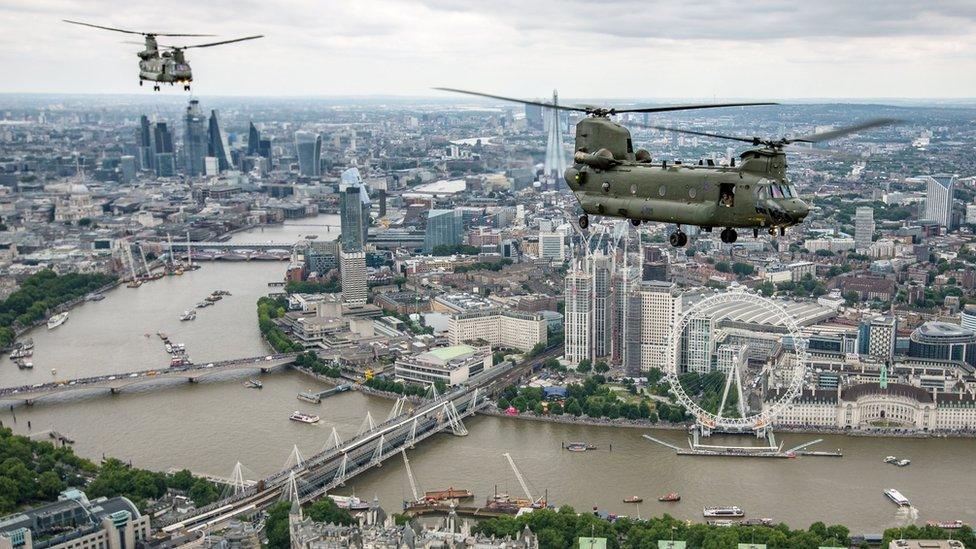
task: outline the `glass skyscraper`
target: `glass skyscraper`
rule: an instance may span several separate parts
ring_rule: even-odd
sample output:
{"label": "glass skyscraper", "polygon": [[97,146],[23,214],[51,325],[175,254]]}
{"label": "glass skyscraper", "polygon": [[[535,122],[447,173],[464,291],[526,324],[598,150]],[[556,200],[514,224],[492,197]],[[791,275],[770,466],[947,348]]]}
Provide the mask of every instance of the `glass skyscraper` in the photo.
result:
{"label": "glass skyscraper", "polygon": [[453,210],[431,209],[428,215],[424,245],[424,252],[431,253],[437,246],[455,246],[460,244],[463,230],[462,215],[460,210]]}
{"label": "glass skyscraper", "polygon": [[297,155],[299,162],[299,174],[303,176],[313,177],[321,175],[320,165],[322,141],[320,134],[304,131],[299,131],[295,133],[295,139]]}
{"label": "glass skyscraper", "polygon": [[175,157],[174,150],[174,141],[172,132],[168,127],[166,122],[155,122],[151,128],[151,154],[153,170],[156,175],[160,177],[172,177],[176,175]]}
{"label": "glass skyscraper", "polygon": [[198,100],[190,100],[184,119],[184,137],[183,148],[184,172],[189,176],[196,176],[205,174],[205,164],[204,159],[207,155],[208,144],[206,119],[200,111]]}
{"label": "glass skyscraper", "polygon": [[248,141],[247,156],[259,156],[260,135],[259,132],[252,122],[249,125]]}
{"label": "glass skyscraper", "polygon": [[229,148],[225,138],[219,126],[217,112],[216,110],[212,110],[210,115],[208,129],[208,145],[207,149],[208,155],[217,159],[219,171],[224,171],[229,169],[231,164],[230,161]]}
{"label": "glass skyscraper", "polygon": [[341,226],[341,234],[340,241],[344,251],[353,252],[361,250],[365,247],[369,222],[370,200],[367,192],[362,182],[358,168],[349,168],[342,173],[340,182],[341,200],[340,210]]}

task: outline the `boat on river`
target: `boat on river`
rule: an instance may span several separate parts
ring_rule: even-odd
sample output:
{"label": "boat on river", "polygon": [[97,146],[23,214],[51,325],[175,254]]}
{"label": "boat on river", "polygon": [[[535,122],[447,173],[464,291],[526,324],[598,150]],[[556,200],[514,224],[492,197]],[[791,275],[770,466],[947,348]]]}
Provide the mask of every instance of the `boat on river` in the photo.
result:
{"label": "boat on river", "polygon": [[315,415],[308,414],[298,411],[294,411],[289,418],[291,420],[309,424],[314,424],[319,422],[320,420],[319,416]]}
{"label": "boat on river", "polygon": [[53,329],[58,327],[64,323],[68,318],[68,312],[66,311],[57,314],[53,316],[47,321],[47,325],[48,329]]}
{"label": "boat on river", "polygon": [[658,498],[658,501],[663,502],[675,502],[680,501],[681,497],[678,493],[674,492],[670,492]]}
{"label": "boat on river", "polygon": [[643,501],[643,498],[639,496],[635,495],[622,499],[624,503],[639,503]]}
{"label": "boat on river", "polygon": [[596,450],[597,446],[583,442],[570,442],[564,446],[566,450],[573,452],[585,452],[589,450]]}
{"label": "boat on river", "polygon": [[729,506],[725,507],[703,507],[703,517],[730,518],[740,518],[745,516],[744,510],[736,506]]}

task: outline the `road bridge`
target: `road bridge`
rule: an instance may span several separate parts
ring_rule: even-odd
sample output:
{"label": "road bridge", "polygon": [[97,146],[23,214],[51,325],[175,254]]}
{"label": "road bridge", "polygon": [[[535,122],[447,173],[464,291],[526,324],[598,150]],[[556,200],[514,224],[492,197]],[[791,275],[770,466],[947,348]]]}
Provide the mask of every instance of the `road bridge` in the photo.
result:
{"label": "road bridge", "polygon": [[219,361],[203,364],[194,364],[177,367],[168,367],[113,374],[108,374],[76,379],[59,380],[43,383],[0,389],[0,401],[11,401],[22,402],[29,405],[42,398],[79,391],[106,390],[114,395],[129,387],[174,379],[181,379],[192,383],[219,373],[238,371],[257,371],[264,373],[292,363],[297,356],[297,352]]}
{"label": "road bridge", "polygon": [[194,511],[192,515],[161,524],[163,533],[172,534],[185,530],[192,531],[216,527],[241,514],[255,511],[283,499],[297,499],[303,503],[325,496],[328,491],[340,486],[357,475],[374,467],[379,467],[388,458],[438,433],[449,431],[458,437],[468,434],[462,420],[491,404],[488,395],[488,388],[513,369],[511,364],[490,369],[472,378],[469,384],[421,404],[405,413],[399,413],[406,407],[406,399],[398,400],[388,420],[367,430],[350,440],[342,442],[334,429],[323,451],[293,466],[266,477],[250,488],[240,487],[234,495]]}

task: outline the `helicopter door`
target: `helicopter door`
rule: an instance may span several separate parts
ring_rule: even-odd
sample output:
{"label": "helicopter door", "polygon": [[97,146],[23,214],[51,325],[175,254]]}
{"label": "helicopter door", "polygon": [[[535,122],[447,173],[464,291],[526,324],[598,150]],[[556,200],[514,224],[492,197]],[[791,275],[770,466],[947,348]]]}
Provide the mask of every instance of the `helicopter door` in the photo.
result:
{"label": "helicopter door", "polygon": [[735,185],[731,183],[724,183],[720,185],[719,192],[719,206],[721,206],[730,208],[734,206]]}

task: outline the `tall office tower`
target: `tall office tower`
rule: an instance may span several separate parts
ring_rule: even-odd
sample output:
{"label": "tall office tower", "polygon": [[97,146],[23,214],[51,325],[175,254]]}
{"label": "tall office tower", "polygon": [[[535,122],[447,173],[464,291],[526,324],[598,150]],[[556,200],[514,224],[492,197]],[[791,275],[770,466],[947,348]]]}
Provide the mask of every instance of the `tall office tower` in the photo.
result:
{"label": "tall office tower", "polygon": [[529,128],[538,129],[544,129],[544,122],[543,107],[536,105],[525,105],[524,110],[527,124]]}
{"label": "tall office tower", "polygon": [[976,304],[966,304],[961,312],[961,319],[960,324],[962,327],[976,332]]}
{"label": "tall office tower", "polygon": [[688,322],[681,339],[678,373],[693,372],[705,374],[711,371],[711,358],[712,354],[714,326],[711,317],[704,315],[691,318]]}
{"label": "tall office tower", "polygon": [[259,142],[258,151],[258,155],[266,159],[268,165],[269,171],[272,166],[272,156],[273,138],[261,138]]}
{"label": "tall office tower", "polygon": [[368,231],[370,207],[370,200],[357,167],[347,169],[343,172],[340,179],[341,201],[340,217],[341,225],[340,241],[343,249],[351,252],[363,250],[366,244]]}
{"label": "tall office tower", "polygon": [[138,163],[136,157],[129,155],[124,155],[120,157],[119,167],[121,174],[121,179],[122,183],[129,183],[135,180]]}
{"label": "tall office tower", "polygon": [[[564,153],[559,110],[548,108],[544,110],[546,128],[548,135],[546,153],[544,164],[545,177],[550,184],[554,185],[561,179],[566,168],[566,161]],[[558,106],[558,93],[554,89],[552,104]]]}
{"label": "tall office tower", "polygon": [[184,118],[184,135],[183,148],[184,172],[188,177],[203,175],[205,171],[205,164],[204,159],[207,155],[207,128],[206,117],[201,113],[198,100],[193,99],[189,103]]}
{"label": "tall office tower", "polygon": [[229,148],[226,137],[221,130],[218,121],[217,110],[212,110],[210,115],[208,129],[208,156],[217,158],[218,167],[218,171],[224,171],[229,169],[231,165],[230,159]]}
{"label": "tall office tower", "polygon": [[361,305],[366,303],[368,298],[367,285],[367,278],[365,250],[347,252],[340,250],[340,277],[342,288],[342,298],[344,303],[355,305]]}
{"label": "tall office tower", "polygon": [[952,229],[952,209],[956,177],[948,174],[937,174],[930,176],[925,176],[927,183],[927,189],[925,205],[925,219],[933,221],[948,229]]}
{"label": "tall office tower", "polygon": [[260,134],[253,122],[249,122],[249,126],[248,139],[247,156],[259,156]]}
{"label": "tall office tower", "polygon": [[154,154],[152,148],[152,132],[151,125],[147,116],[143,114],[140,118],[140,125],[136,132],[136,142],[138,154],[137,158],[138,162],[138,169],[148,171],[153,169]]}
{"label": "tall office tower", "polygon": [[556,232],[540,232],[538,236],[539,248],[539,255],[540,259],[560,262],[565,261],[566,257],[564,241],[564,234]]}
{"label": "tall office tower", "polygon": [[152,141],[152,163],[155,174],[160,177],[172,177],[176,175],[176,172],[173,134],[166,122],[157,122],[152,125],[151,137]]}
{"label": "tall office tower", "polygon": [[564,337],[564,354],[567,361],[577,366],[582,359],[592,359],[591,335],[592,323],[592,300],[591,296],[592,282],[592,275],[574,262],[573,268],[568,272],[565,278]]}
{"label": "tall office tower", "polygon": [[862,337],[866,334],[867,344],[861,346],[866,348],[866,354],[873,357],[884,360],[891,360],[894,356],[896,342],[897,324],[897,318],[891,315],[882,315],[874,318],[862,325],[861,332]]}
{"label": "tall office tower", "polygon": [[855,247],[856,251],[861,252],[868,250],[871,246],[875,229],[875,224],[873,216],[873,207],[857,207],[854,219],[855,229]]}
{"label": "tall office tower", "polygon": [[671,351],[672,331],[680,305],[680,301],[677,296],[675,285],[668,282],[648,281],[643,283],[638,291],[639,295],[641,315],[641,371],[647,371],[653,368],[665,369]]}
{"label": "tall office tower", "polygon": [[612,345],[612,309],[611,282],[613,266],[613,258],[600,251],[594,251],[586,259],[586,265],[591,274],[593,286],[591,294],[593,302],[592,308],[593,312],[592,344],[594,358],[599,359],[608,358],[611,353]]}
{"label": "tall office tower", "polygon": [[313,177],[321,175],[320,163],[321,157],[322,140],[320,135],[306,131],[296,131],[295,136],[296,150],[299,163],[299,174],[303,176]]}
{"label": "tall office tower", "polygon": [[428,213],[423,249],[425,253],[431,253],[439,246],[453,247],[462,243],[463,225],[463,219],[461,210],[431,209]]}
{"label": "tall office tower", "polygon": [[[623,366],[627,372],[631,372],[628,368],[628,358],[634,355],[638,357],[632,373],[639,373],[639,343],[640,332],[639,325],[634,329],[633,319],[639,320],[639,302],[635,305],[632,299],[635,289],[639,288],[640,282],[640,270],[636,266],[624,266],[613,270],[611,282],[611,359],[611,364]],[[627,346],[636,342],[638,346],[636,349]],[[637,308],[637,315],[632,314],[631,308]]]}

